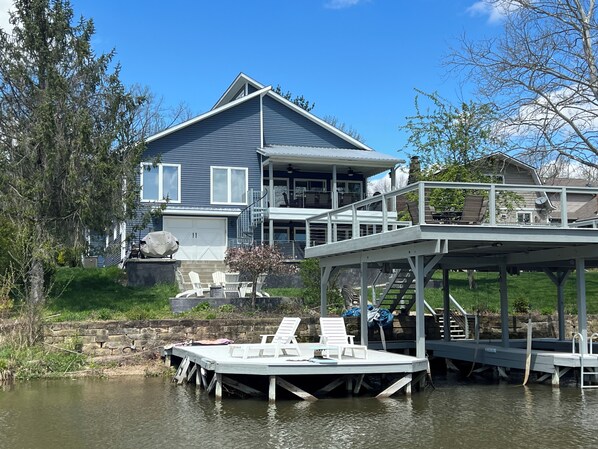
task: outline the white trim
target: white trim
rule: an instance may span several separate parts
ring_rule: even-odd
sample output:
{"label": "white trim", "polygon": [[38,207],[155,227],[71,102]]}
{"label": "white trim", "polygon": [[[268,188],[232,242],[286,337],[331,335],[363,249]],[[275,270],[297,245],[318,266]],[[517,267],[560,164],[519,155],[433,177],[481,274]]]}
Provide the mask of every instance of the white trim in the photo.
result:
{"label": "white trim", "polygon": [[248,76],[241,72],[235,79],[221,96],[213,107],[212,109],[215,109],[221,106],[221,102],[234,90],[241,84],[245,85],[246,92],[248,93],[248,85],[251,84],[258,90],[263,89],[265,86],[259,83]]}
{"label": "white trim", "polygon": [[[141,162],[140,167],[141,170],[140,175],[140,201],[144,203],[154,202],[155,203],[161,203],[167,201],[163,196],[163,167],[176,167],[178,172],[177,182],[178,196],[178,200],[168,199],[168,203],[180,204],[182,200],[181,183],[182,171],[181,164],[163,163],[154,164],[151,162]],[[158,168],[158,198],[143,198],[143,181],[145,169],[144,166],[150,166],[153,168]]]}
{"label": "white trim", "polygon": [[[249,189],[248,184],[249,186],[249,169],[246,167],[224,166],[210,166],[210,203],[220,205],[247,205],[247,197],[245,198],[245,202],[235,202],[231,201],[232,185],[232,178],[231,173],[233,170],[237,170],[244,171],[245,175],[245,186],[244,191],[246,195]],[[227,170],[227,195],[228,201],[222,202],[214,201],[213,194],[214,193],[213,186],[214,188],[213,181],[214,175],[213,173],[214,169],[223,170]]]}
{"label": "white trim", "polygon": [[268,92],[272,88],[269,86],[260,90],[259,90],[239,99],[235,100],[220,107],[207,112],[203,114],[172,127],[146,138],[145,143],[150,143],[172,133],[201,121],[245,102],[262,95]]}
{"label": "white trim", "polygon": [[263,148],[264,146],[264,130],[263,109],[263,96],[260,96],[260,147]]}
{"label": "white trim", "polygon": [[205,210],[183,209],[167,209],[161,214],[164,216],[195,216],[193,217],[202,216],[227,217],[235,217],[239,216],[241,209],[226,211],[221,210],[215,211]]}

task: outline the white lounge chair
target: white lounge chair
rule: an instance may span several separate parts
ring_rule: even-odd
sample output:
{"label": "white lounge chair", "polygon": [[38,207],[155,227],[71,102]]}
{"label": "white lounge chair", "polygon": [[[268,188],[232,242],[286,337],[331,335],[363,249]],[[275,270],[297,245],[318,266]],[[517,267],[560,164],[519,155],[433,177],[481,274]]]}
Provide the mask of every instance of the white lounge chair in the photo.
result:
{"label": "white lounge chair", "polygon": [[295,333],[300,322],[300,318],[284,317],[281,322],[275,334],[269,334],[261,335],[261,342],[254,344],[237,344],[229,345],[229,355],[234,358],[236,353],[240,353],[245,360],[252,350],[257,351],[260,357],[266,355],[269,351],[273,351],[273,356],[278,357],[281,355],[292,355],[288,352],[295,352],[297,356],[302,356],[297,342]]}
{"label": "white lounge chair", "polygon": [[199,274],[193,271],[189,271],[189,277],[192,287],[192,289],[182,292],[176,295],[176,298],[185,298],[193,296],[202,297],[204,296],[204,292],[210,292],[210,287],[202,287],[201,284]]}
{"label": "white lounge chair", "polygon": [[358,357],[358,354],[362,354],[364,359],[367,359],[367,346],[354,344],[354,335],[347,335],[343,317],[320,317],[320,323],[321,333],[320,340],[320,344],[325,347],[324,351],[329,357],[331,352],[336,353],[339,360],[350,351],[352,357]]}

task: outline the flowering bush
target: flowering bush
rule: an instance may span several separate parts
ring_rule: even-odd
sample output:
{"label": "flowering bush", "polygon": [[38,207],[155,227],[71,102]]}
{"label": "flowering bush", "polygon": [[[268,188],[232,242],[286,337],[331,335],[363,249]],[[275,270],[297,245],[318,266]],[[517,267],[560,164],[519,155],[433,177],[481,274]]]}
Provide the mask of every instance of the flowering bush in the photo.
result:
{"label": "flowering bush", "polygon": [[253,285],[251,295],[252,307],[255,307],[256,290],[258,277],[263,273],[292,274],[297,271],[296,266],[285,263],[282,253],[276,248],[272,246],[261,244],[262,245],[229,248],[226,253],[225,261],[231,270],[241,272],[248,276]]}

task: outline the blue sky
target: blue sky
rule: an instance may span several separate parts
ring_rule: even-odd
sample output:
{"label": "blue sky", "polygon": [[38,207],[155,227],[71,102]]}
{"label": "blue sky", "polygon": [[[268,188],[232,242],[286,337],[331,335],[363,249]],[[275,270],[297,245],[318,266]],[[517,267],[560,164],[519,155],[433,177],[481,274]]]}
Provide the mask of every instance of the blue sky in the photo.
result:
{"label": "blue sky", "polygon": [[[404,157],[405,135],[398,130],[407,116],[413,113],[414,87],[429,92],[436,91],[449,100],[470,99],[472,87],[453,76],[448,76],[442,62],[449,49],[463,33],[475,39],[500,32],[500,23],[484,3],[476,0],[264,0],[246,1],[234,0],[200,1],[72,0],[75,14],[94,19],[96,27],[94,46],[98,52],[116,48],[116,58],[122,65],[121,77],[125,83],[146,85],[169,104],[176,105],[184,100],[196,114],[209,110],[240,71],[266,85],[281,86],[316,103],[313,113],[320,117],[332,115],[354,128],[365,138],[366,144],[379,151]],[[6,8],[10,0],[0,0],[0,17]]]}

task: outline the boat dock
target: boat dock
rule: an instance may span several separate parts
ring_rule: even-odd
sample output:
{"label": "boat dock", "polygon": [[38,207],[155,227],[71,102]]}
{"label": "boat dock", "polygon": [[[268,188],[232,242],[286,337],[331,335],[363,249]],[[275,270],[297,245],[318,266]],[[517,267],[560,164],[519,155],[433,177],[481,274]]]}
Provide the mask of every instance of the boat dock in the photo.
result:
{"label": "boat dock", "polygon": [[413,386],[420,385],[425,379],[428,367],[427,359],[381,351],[367,350],[367,358],[344,357],[340,359],[318,357],[318,352],[321,346],[315,343],[300,343],[301,356],[291,356],[269,357],[265,356],[231,357],[228,345],[175,345],[165,350],[164,354],[169,361],[179,368],[174,379],[179,383],[187,382],[194,383],[209,394],[214,393],[216,399],[221,399],[226,391],[234,395],[254,397],[266,397],[271,401],[276,400],[279,393],[285,392],[305,400],[314,400],[337,393],[339,389],[344,389],[344,394],[374,396],[378,398],[388,397],[400,391],[411,394]]}

